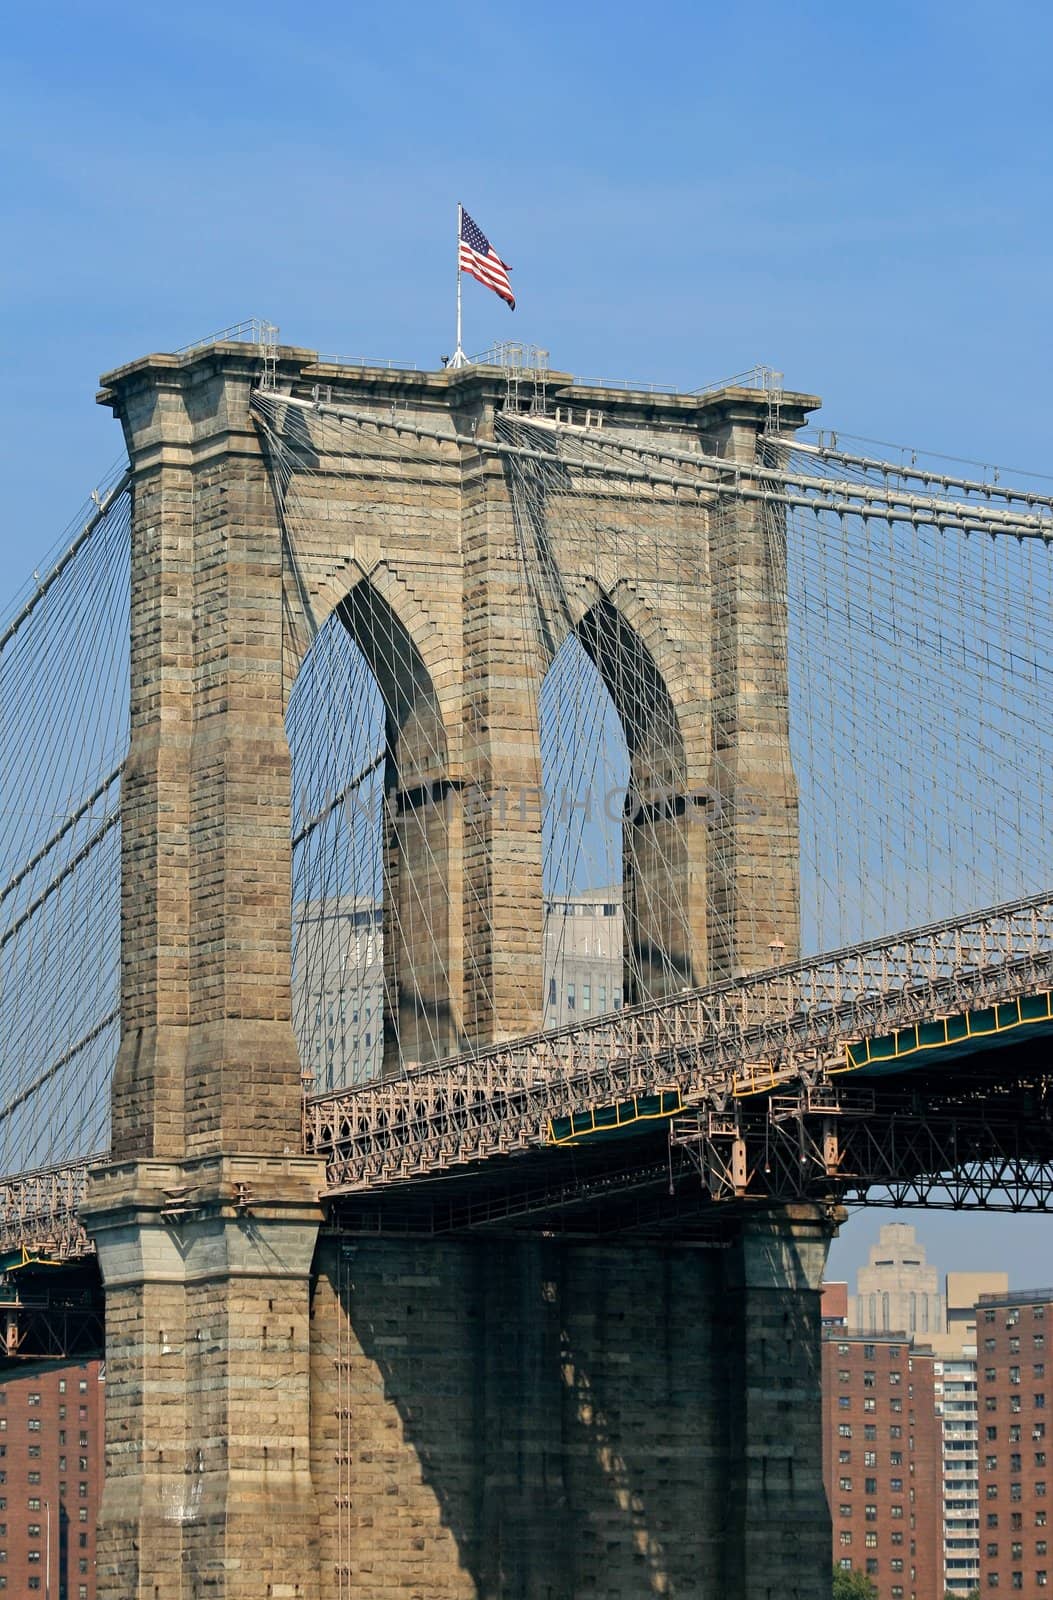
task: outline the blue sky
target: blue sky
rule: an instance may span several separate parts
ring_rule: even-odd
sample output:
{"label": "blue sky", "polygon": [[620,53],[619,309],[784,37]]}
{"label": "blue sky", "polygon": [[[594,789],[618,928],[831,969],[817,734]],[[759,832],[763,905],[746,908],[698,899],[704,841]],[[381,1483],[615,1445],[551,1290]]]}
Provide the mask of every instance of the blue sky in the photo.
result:
{"label": "blue sky", "polygon": [[[500,336],[539,342],[562,370],[696,386],[763,361],[825,398],[824,423],[843,431],[1050,471],[1051,156],[1048,108],[1053,16],[1037,4],[684,4],[415,4],[181,3],[77,2],[14,8],[6,19],[0,81],[4,454],[6,514],[0,527],[0,610],[121,448],[116,426],[92,401],[99,372],[151,349],[175,347],[250,314],[272,318],[288,341],[324,350],[433,364],[452,344],[455,203],[462,199],[514,269],[518,312],[465,281],[466,346],[478,351]],[[1051,1226],[999,1224],[994,1248],[1020,1281],[1050,1278]],[[977,1225],[924,1218],[931,1256]]]}

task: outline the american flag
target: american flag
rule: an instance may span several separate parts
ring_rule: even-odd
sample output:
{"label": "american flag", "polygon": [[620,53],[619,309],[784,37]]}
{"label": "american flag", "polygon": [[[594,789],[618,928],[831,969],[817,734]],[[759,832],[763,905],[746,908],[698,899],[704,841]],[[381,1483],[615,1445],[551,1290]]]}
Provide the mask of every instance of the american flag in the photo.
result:
{"label": "american flag", "polygon": [[509,304],[513,311],[516,303],[508,276],[510,269],[496,253],[484,233],[462,207],[461,211],[459,249],[459,263],[460,269],[491,289]]}

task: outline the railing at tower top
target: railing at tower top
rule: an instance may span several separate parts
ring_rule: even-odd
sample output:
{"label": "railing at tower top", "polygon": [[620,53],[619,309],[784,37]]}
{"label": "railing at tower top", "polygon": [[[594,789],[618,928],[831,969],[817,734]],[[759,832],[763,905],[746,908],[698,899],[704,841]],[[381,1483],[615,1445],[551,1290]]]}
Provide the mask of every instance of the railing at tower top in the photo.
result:
{"label": "railing at tower top", "polygon": [[570,1027],[531,1036],[410,1072],[399,1078],[311,1099],[306,1108],[307,1150],[326,1157],[332,1187],[364,1190],[539,1146],[552,1120],[670,1089],[683,1105],[769,1089],[798,1080],[803,1072],[845,1066],[845,1045],[862,1037],[880,1036],[945,1015],[979,1010],[1053,987],[1053,895],[1046,893],[881,940],[872,941]]}

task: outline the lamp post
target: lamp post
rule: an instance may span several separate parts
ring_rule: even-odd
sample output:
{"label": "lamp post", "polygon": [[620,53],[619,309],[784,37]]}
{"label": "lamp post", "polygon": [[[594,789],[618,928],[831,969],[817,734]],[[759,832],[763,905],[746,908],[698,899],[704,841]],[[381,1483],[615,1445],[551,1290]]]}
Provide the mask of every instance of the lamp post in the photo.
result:
{"label": "lamp post", "polygon": [[49,1500],[44,1500],[45,1518],[45,1600],[50,1600],[51,1594],[51,1509]]}

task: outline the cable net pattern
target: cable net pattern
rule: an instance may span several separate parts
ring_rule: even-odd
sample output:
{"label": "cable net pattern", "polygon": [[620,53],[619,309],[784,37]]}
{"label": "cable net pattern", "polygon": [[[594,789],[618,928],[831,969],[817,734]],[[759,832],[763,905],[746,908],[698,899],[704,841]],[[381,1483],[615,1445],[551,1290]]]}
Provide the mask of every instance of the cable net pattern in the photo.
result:
{"label": "cable net pattern", "polygon": [[[548,1026],[584,1020],[646,995],[675,994],[699,978],[680,963],[677,931],[699,916],[684,868],[685,829],[671,826],[670,798],[689,790],[693,826],[705,833],[708,883],[702,910],[727,973],[740,969],[735,944],[745,929],[773,930],[770,959],[831,949],[1032,892],[1047,881],[1052,734],[1044,717],[1053,666],[1053,519],[1042,491],[969,481],[781,439],[774,421],[760,461],[745,467],[655,444],[503,414],[492,447],[506,475],[515,526],[515,656],[506,667],[525,688],[539,732],[540,772],[524,774],[525,795],[483,795],[463,809],[466,850],[487,848],[486,820],[506,805],[537,805],[542,848],[544,921],[534,970],[523,982],[523,1006]],[[457,441],[321,407],[291,424],[281,403],[262,396],[257,411],[282,491],[290,573],[290,660],[299,668],[288,709],[299,823],[294,833],[297,1028],[310,1085],[319,1092],[472,1047],[472,1018],[458,1031],[435,998],[455,988],[454,948],[435,931],[448,924],[449,810],[399,804],[411,785],[441,787],[450,759],[432,682],[415,639],[363,580],[320,625],[302,586],[316,519],[335,514],[326,499],[338,470],[348,530],[367,531],[382,479],[398,479],[418,528],[439,484],[459,485]],[[740,824],[753,802],[714,739],[707,782],[691,787],[684,753],[691,731],[643,637],[600,589],[584,604],[579,573],[604,571],[618,547],[623,592],[660,594],[663,630],[685,658],[735,624],[736,598],[706,564],[705,546],[746,507],[763,517],[778,612],[772,627],[789,664],[777,713],[789,719],[789,758],[778,778],[797,794],[799,925],[782,939],[769,843]],[[629,883],[655,895],[642,918],[654,939],[629,936]],[[409,1019],[398,969],[411,950],[425,969]],[[723,858],[741,893],[734,922],[719,874]],[[625,531],[635,529],[631,570],[625,571]]]}
{"label": "cable net pattern", "polygon": [[45,577],[37,577],[4,631],[0,645],[0,704],[4,733],[0,746],[0,1035],[0,1171],[9,1172],[56,1164],[106,1148],[108,1128],[108,1088],[119,1037],[120,917],[120,773],[128,742],[129,658],[130,496],[120,469],[114,472],[73,523]]}
{"label": "cable net pattern", "polygon": [[[683,960],[687,934],[700,915],[727,974],[753,930],[777,960],[779,906],[769,857],[748,826],[751,797],[721,753],[718,713],[674,674],[742,624],[736,596],[710,558],[746,509],[761,518],[776,604],[770,630],[788,665],[772,704],[788,726],[788,755],[775,778],[797,797],[794,867],[801,953],[812,954],[1033,892],[1049,882],[1053,659],[1053,507],[1043,488],[968,481],[913,462],[878,462],[771,433],[759,462],[744,466],[656,443],[504,413],[487,448],[500,466],[510,511],[503,605],[477,623],[521,697],[536,751],[492,786],[453,790],[450,731],[441,708],[449,646],[407,588],[365,569],[333,573],[325,607],[306,581],[319,526],[340,520],[351,544],[373,538],[378,567],[392,533],[378,523],[381,500],[420,544],[436,537],[462,492],[463,442],[317,409],[307,418],[277,397],[260,394],[254,406],[282,507],[286,552],[285,627],[292,790],[294,1023],[309,1089],[323,1092],[462,1051],[487,1035],[487,995],[500,979],[535,1027],[580,1022],[649,995],[676,995],[700,978]],[[73,524],[45,578],[34,578],[0,634],[0,704],[5,721],[0,848],[0,1171],[21,1171],[85,1156],[107,1145],[108,1087],[119,1035],[119,793],[128,736],[129,491],[116,473]],[[491,911],[478,874],[451,896],[451,861],[483,861],[509,818],[541,856],[540,910],[529,964],[477,937]],[[697,783],[699,728],[711,727],[707,778]],[[706,863],[706,891],[692,899],[691,852]],[[740,886],[734,914],[721,882]]]}

